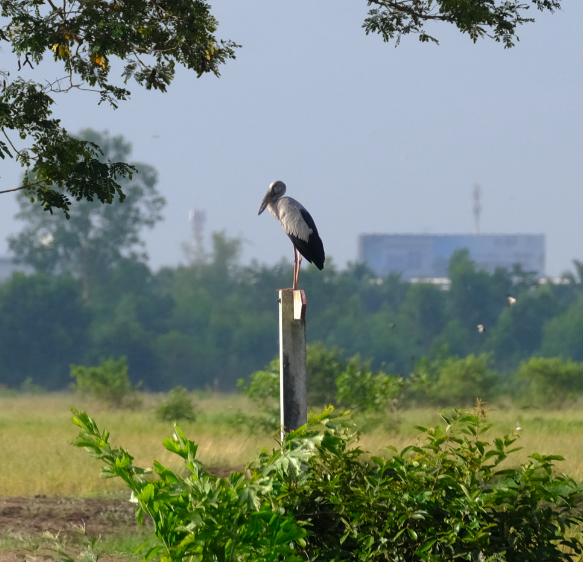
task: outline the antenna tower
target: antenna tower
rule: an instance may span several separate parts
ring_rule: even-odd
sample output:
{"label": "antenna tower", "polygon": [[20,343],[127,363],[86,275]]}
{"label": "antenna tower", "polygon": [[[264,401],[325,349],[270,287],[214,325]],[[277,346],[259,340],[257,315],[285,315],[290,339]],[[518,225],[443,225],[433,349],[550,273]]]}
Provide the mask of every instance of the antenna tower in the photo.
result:
{"label": "antenna tower", "polygon": [[188,215],[190,223],[191,221],[193,240],[193,252],[195,261],[204,260],[205,255],[204,248],[204,229],[206,222],[206,211],[198,209],[191,209]]}
{"label": "antenna tower", "polygon": [[479,234],[480,232],[480,217],[482,209],[481,202],[482,187],[478,184],[475,184],[473,191],[473,200],[474,198],[473,212],[475,219],[475,223],[476,233]]}

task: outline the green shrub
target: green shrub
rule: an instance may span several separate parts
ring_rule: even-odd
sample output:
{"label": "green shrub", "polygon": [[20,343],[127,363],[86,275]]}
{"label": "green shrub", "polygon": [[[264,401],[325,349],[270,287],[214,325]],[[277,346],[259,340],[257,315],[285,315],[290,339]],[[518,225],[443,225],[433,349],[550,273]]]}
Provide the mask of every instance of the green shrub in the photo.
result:
{"label": "green shrub", "polygon": [[[321,341],[306,345],[306,367],[308,402],[312,405],[332,404],[336,399],[336,380],[346,368],[347,363],[340,357],[343,351],[339,348],[327,349]],[[279,358],[275,358],[264,370],[253,373],[247,382],[242,379],[238,382],[238,386],[244,390],[245,395],[259,403],[263,406],[270,401],[279,400],[279,387],[280,367]]]}
{"label": "green shrub", "polygon": [[33,380],[31,377],[27,377],[20,385],[19,388],[20,392],[27,394],[32,394],[39,395],[44,394],[47,392],[45,388],[33,382]]}
{"label": "green shrub", "polygon": [[279,429],[280,425],[279,403],[280,389],[280,363],[278,357],[269,363],[264,370],[254,372],[247,381],[240,379],[237,385],[243,392],[247,396],[257,404],[257,412],[253,414],[247,414],[239,411],[229,416],[229,423],[232,427],[244,429],[251,434],[260,432],[271,433]]}
{"label": "green shrub", "polygon": [[157,406],[155,413],[157,418],[161,421],[178,421],[180,420],[195,421],[196,416],[193,401],[187,389],[181,386],[178,386],[170,390],[165,400]]}
{"label": "green shrub", "polygon": [[478,356],[471,354],[464,358],[460,358],[456,356],[450,357],[440,360],[421,362],[417,367],[416,374],[421,377],[425,376],[428,383],[417,395],[419,397],[423,396],[424,401],[435,404],[455,404],[459,406],[468,406],[475,402],[477,398],[489,400],[497,396],[500,380],[497,374],[490,367],[492,355],[487,353],[483,353]]}
{"label": "green shrub", "polygon": [[113,359],[103,360],[98,367],[88,367],[71,365],[71,377],[76,380],[75,389],[81,394],[92,396],[106,403],[112,407],[134,409],[141,405],[141,401],[137,393],[140,385],[133,386],[129,378],[126,357],[122,357],[117,360]]}
{"label": "green shrub", "polygon": [[362,412],[384,412],[394,407],[395,401],[400,395],[405,385],[405,380],[401,377],[390,376],[381,371],[374,373],[371,369],[371,361],[364,361],[357,355],[348,360],[345,371],[339,375],[336,381],[338,403]]}
{"label": "green shrub", "polygon": [[442,413],[443,426],[419,429],[424,440],[399,452],[394,449],[388,457],[369,457],[353,445],[359,434],[348,416],[334,413],[332,407],[311,418],[309,424],[286,436],[282,444],[269,455],[266,450],[245,471],[221,480],[206,473],[196,457],[197,447],[176,425],[174,439],[164,439],[164,446],[184,459],[188,475],[179,475],[154,461],[157,479],[151,480],[147,470],[133,466],[133,457],[123,449],[109,445],[109,432],[101,432],[90,417],[73,409],[75,423],[82,429],[74,444],[85,448],[104,463],[104,477],[121,477],[131,491],[139,523],[145,514],[152,516],[159,545],[146,553],[145,560],[162,555],[162,560],[179,561],[189,556],[202,561],[353,561],[440,562],[451,560],[518,562],[537,561],[571,561],[583,552],[583,546],[577,537],[571,538],[583,521],[579,506],[583,498],[582,485],[554,470],[554,462],[563,458],[533,453],[525,464],[500,470],[498,465],[516,450],[514,435],[487,440],[484,435],[490,429],[480,404],[473,413],[449,408]]}
{"label": "green shrub", "polygon": [[583,362],[563,361],[559,357],[549,358],[532,358],[526,362],[522,362],[516,376],[519,383],[523,383],[520,389],[519,401],[536,405],[559,406],[569,399],[574,399],[583,393]]}
{"label": "green shrub", "polygon": [[347,362],[341,358],[343,350],[339,348],[328,349],[322,342],[315,342],[307,345],[306,356],[306,367],[307,383],[308,401],[312,406],[334,404],[336,403],[336,380],[345,370],[347,366]]}
{"label": "green shrub", "polygon": [[237,385],[247,397],[256,402],[262,407],[279,400],[280,390],[279,391],[280,365],[279,357],[269,363],[264,370],[257,371],[251,374],[248,382],[243,379],[239,380]]}

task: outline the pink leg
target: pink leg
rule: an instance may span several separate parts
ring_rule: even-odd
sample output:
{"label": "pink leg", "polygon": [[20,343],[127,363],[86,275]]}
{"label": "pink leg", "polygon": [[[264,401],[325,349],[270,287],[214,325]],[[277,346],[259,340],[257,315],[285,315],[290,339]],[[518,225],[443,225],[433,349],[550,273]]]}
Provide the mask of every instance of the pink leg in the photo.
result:
{"label": "pink leg", "polygon": [[295,277],[294,290],[295,288],[296,290],[299,279],[300,268],[301,268],[302,257],[301,253],[298,252],[298,261],[296,275]]}
{"label": "pink leg", "polygon": [[298,281],[297,281],[298,261],[298,250],[297,252],[295,245],[294,248],[294,283],[292,287],[294,291],[296,290]]}
{"label": "pink leg", "polygon": [[293,283],[292,290],[296,290],[297,281],[296,280],[296,274],[298,262],[298,254],[297,250],[294,245],[294,264],[293,279]]}

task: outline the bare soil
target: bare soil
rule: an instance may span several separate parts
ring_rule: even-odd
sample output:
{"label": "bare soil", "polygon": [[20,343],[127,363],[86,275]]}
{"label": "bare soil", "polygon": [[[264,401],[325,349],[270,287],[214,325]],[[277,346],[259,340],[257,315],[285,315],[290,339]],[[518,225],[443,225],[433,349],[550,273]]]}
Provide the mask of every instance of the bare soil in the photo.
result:
{"label": "bare soil", "polygon": [[136,522],[134,512],[135,506],[127,500],[117,499],[104,499],[45,497],[41,496],[32,498],[15,497],[11,498],[0,498],[0,533],[14,532],[20,535],[35,536],[41,536],[47,531],[53,534],[59,533],[66,535],[75,533],[75,526],[84,526],[88,536],[99,536],[126,533],[139,528]]}
{"label": "bare soil", "polygon": [[[30,549],[15,547],[14,537],[33,543],[43,540],[47,533],[61,537],[78,537],[80,529],[86,537],[119,537],[137,534],[146,534],[153,523],[144,516],[144,526],[138,526],[135,517],[135,505],[122,497],[99,498],[48,497],[41,495],[34,497],[0,497],[0,562],[40,562],[53,558],[42,553],[42,548],[37,554],[31,553]],[[207,471],[218,477],[227,477],[232,472],[243,468],[209,467]],[[131,556],[110,554],[99,557],[100,562],[126,562]],[[72,557],[76,558],[75,553],[71,552]]]}

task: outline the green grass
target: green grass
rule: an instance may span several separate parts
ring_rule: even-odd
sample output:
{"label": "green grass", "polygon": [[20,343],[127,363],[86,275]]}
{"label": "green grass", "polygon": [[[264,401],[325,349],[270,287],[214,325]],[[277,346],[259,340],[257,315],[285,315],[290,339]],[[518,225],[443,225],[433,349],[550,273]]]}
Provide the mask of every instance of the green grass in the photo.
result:
{"label": "green grass", "polygon": [[[11,531],[0,533],[0,553],[5,552],[13,553],[22,558],[33,556],[51,560],[65,561],[64,553],[73,560],[79,560],[92,561],[92,555],[103,562],[118,559],[139,561],[143,559],[143,554],[151,547],[157,544],[149,527],[140,530],[118,534],[95,537],[91,537],[84,534],[81,529],[76,535],[69,535],[53,534],[46,532],[42,534],[19,533]],[[136,553],[141,546],[140,552]]]}
{"label": "green grass", "polygon": [[[74,406],[89,413],[101,427],[110,431],[112,444],[121,445],[134,455],[136,466],[149,467],[154,459],[169,467],[181,467],[180,460],[163,448],[162,439],[172,435],[172,423],[156,421],[155,408],[162,396],[145,395],[143,408],[138,412],[111,410],[98,403],[84,400],[74,394],[55,394],[0,397],[0,448],[2,459],[2,477],[0,481],[0,496],[33,496],[37,494],[86,497],[116,495],[124,489],[123,484],[115,480],[104,480],[99,477],[100,465],[85,452],[69,445],[78,430],[71,422],[70,407]],[[229,416],[237,411],[253,413],[256,407],[241,395],[199,394],[195,400],[197,412],[197,421],[179,423],[185,433],[199,445],[199,458],[205,465],[215,467],[239,467],[251,461],[262,448],[277,446],[272,436],[260,433],[252,434],[229,423]],[[521,426],[519,443],[524,449],[515,456],[515,462],[524,460],[533,452],[561,454],[567,459],[558,468],[583,481],[583,411],[575,409],[555,411],[521,410],[508,405],[494,405],[490,417],[495,426],[491,431],[491,436],[514,432],[519,421]],[[419,408],[401,411],[397,416],[388,416],[379,427],[363,433],[360,444],[361,448],[376,454],[390,444],[400,448],[416,441],[418,434],[414,425],[431,426],[439,423],[437,408]]]}

